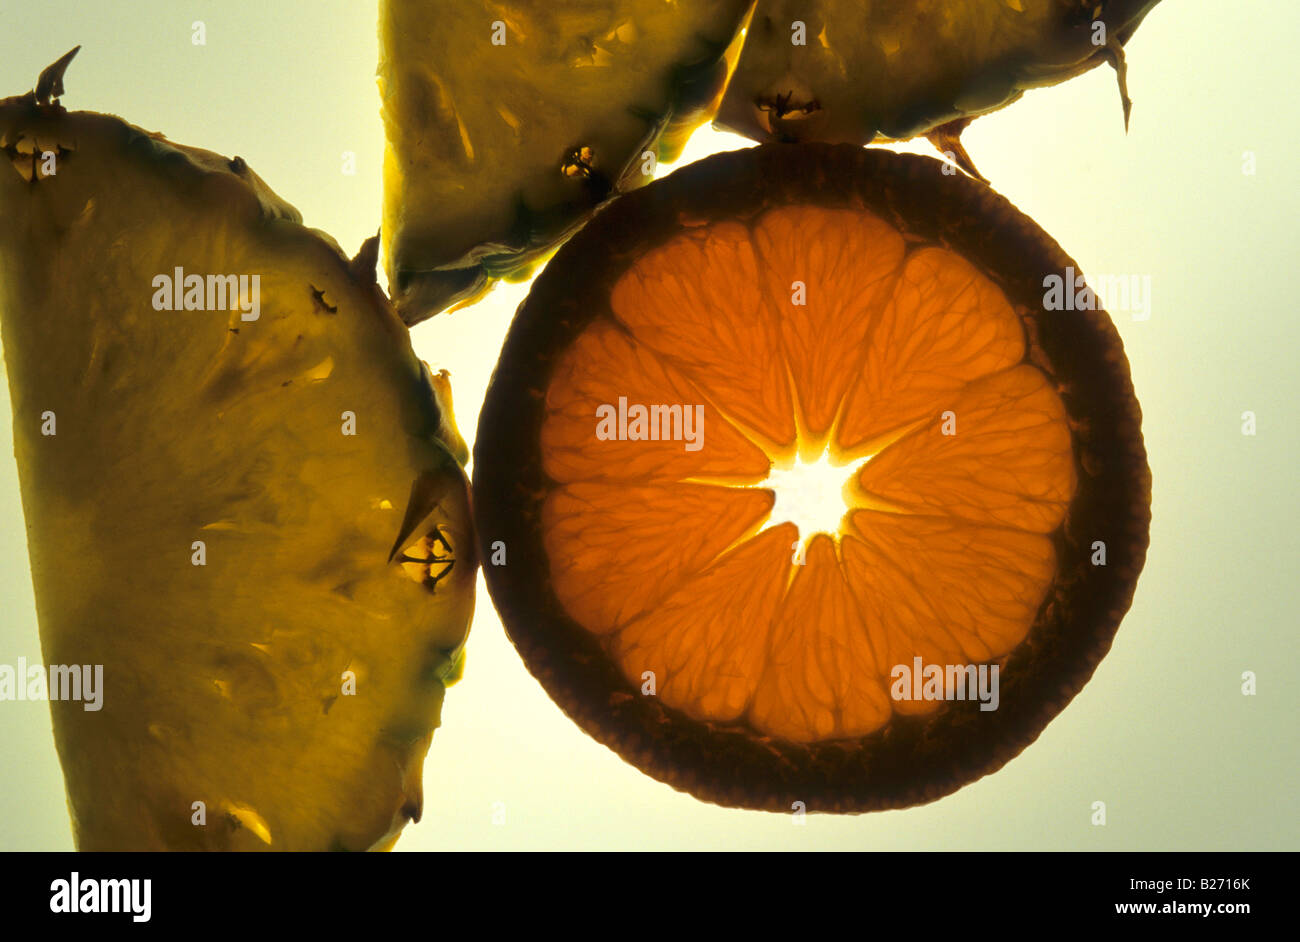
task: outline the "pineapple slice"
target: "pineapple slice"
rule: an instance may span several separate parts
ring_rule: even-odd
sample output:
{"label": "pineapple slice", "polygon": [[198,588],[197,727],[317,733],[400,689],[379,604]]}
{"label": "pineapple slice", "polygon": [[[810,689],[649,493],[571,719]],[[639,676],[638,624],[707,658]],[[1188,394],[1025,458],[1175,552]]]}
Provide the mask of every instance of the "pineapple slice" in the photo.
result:
{"label": "pineapple slice", "polygon": [[752,0],[565,0],[381,0],[380,84],[387,138],[383,232],[385,262],[395,306],[408,325],[477,298],[498,278],[522,279],[609,198],[648,181],[656,160],[674,159],[689,133],[712,115],[739,52],[739,34]]}
{"label": "pineapple slice", "polygon": [[473,601],[476,564],[461,441],[454,427],[445,373],[435,376],[414,356],[404,327],[375,283],[376,239],[351,264],[329,237],[310,229],[242,160],[178,145],[107,115],[68,112],[55,102],[66,57],[30,94],[0,101],[0,305],[17,455],[44,660],[102,679],[97,701],[51,698],[55,738],[66,780],[76,842],[80,849],[361,849],[390,846],[405,823],[421,816],[421,770],[447,685],[458,678]]}
{"label": "pineapple slice", "polygon": [[717,125],[758,140],[819,141],[865,144],[877,138],[901,140],[935,132],[953,138],[969,120],[1017,100],[1026,89],[1059,83],[1106,61],[1117,69],[1126,121],[1130,104],[1125,87],[1123,45],[1158,0],[815,0],[759,0],[736,72],[718,112]]}

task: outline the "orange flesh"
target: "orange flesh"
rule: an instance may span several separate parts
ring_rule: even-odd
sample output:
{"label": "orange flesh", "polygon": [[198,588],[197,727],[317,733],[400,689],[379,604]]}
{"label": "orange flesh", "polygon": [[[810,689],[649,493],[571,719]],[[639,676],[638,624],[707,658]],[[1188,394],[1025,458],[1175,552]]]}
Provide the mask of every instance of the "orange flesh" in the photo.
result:
{"label": "orange flesh", "polygon": [[[545,499],[542,526],[556,595],[572,617],[599,638],[633,685],[645,691],[652,671],[656,696],[695,719],[746,723],[763,734],[801,742],[868,735],[898,713],[926,713],[940,706],[936,700],[891,698],[895,665],[960,665],[997,660],[1025,639],[1057,567],[1050,534],[1061,524],[1077,484],[1066,410],[1047,376],[1027,362],[1023,327],[1000,289],[959,255],[937,246],[908,247],[898,230],[867,211],[782,206],[748,224],[722,223],[694,228],[642,257],[614,286],[608,308],[577,338],[553,373],[541,435],[545,471],[556,484]],[[770,471],[828,451],[832,463],[843,466],[846,506],[836,533],[800,533],[794,523],[772,518],[774,494],[763,486]],[[617,406],[622,396],[628,404],[703,406],[702,447],[688,450],[683,439],[609,440],[597,436],[598,406]]]}

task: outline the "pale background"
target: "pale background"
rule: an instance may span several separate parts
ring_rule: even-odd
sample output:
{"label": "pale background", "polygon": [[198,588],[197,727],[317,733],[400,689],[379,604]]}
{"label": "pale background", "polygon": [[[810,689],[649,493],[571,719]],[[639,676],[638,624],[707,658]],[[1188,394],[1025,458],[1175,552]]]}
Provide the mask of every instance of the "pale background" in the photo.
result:
{"label": "pale background", "polygon": [[[788,816],[724,810],[692,799],[644,776],[574,727],[525,671],[482,588],[463,682],[450,691],[425,771],[425,818],[407,831],[398,848],[1300,849],[1297,625],[1297,350],[1300,344],[1294,289],[1300,207],[1294,54],[1300,46],[1300,5],[1278,0],[1227,5],[1209,0],[1164,0],[1128,45],[1134,122],[1125,136],[1113,73],[1103,68],[975,122],[965,141],[981,172],[1091,272],[1150,274],[1154,288],[1150,321],[1118,317],[1142,407],[1155,491],[1150,553],[1133,608],[1092,682],[1034,744],[1002,770],[928,807],[852,818],[815,816],[796,828]],[[382,137],[374,75],[377,51],[375,4],[361,0],[141,0],[130,2],[0,0],[0,97],[30,89],[40,69],[77,43],[85,46],[68,74],[68,108],[112,112],[185,143],[242,157],[313,226],[332,233],[349,254],[379,226]],[[66,849],[72,846],[46,703],[0,703],[0,849]],[[526,286],[509,286],[473,308],[416,327],[413,344],[423,359],[452,371],[461,431],[470,440],[496,352]],[[16,471],[8,444],[0,461],[0,664],[40,657]],[[745,143],[706,130],[693,139],[688,157]],[[11,441],[7,383],[0,385],[0,440]],[[1259,696],[1241,696],[1240,674],[1258,672]],[[1089,825],[1094,800],[1108,803],[1108,826]],[[1240,434],[1244,410],[1258,413],[1258,436]],[[206,22],[207,46],[191,45],[190,23]],[[343,151],[357,153],[356,176],[341,173]],[[1257,174],[1242,174],[1244,151],[1257,154]],[[505,802],[505,825],[492,824],[493,802]]]}

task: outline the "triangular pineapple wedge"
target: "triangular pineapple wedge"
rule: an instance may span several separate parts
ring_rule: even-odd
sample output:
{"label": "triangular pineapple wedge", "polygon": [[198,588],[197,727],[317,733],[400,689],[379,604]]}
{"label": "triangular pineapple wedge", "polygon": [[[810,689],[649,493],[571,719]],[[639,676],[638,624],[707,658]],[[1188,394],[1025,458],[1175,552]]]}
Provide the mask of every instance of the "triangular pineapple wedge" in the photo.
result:
{"label": "triangular pineapple wedge", "polygon": [[1055,84],[1109,61],[1117,70],[1126,122],[1129,104],[1125,82],[1123,46],[1158,0],[759,0],[737,69],[718,112],[717,125],[759,140],[869,143],[874,139],[903,139],[933,134],[951,146],[969,120],[1015,101],[1028,89]]}
{"label": "triangular pineapple wedge", "polygon": [[390,289],[399,312],[408,325],[478,297],[498,278],[523,278],[608,198],[650,181],[655,161],[674,158],[690,132],[712,115],[739,52],[740,32],[753,0],[564,0],[380,0],[380,82],[387,139],[383,238]]}
{"label": "triangular pineapple wedge", "polygon": [[406,331],[374,281],[375,240],[353,262],[269,189],[242,160],[174,144],[108,115],[67,111],[49,99],[60,91],[63,61],[29,94],[0,102],[0,308],[18,462],[44,659],[98,686],[98,707],[68,687],[49,692],[77,846],[82,849],[360,849],[389,846],[407,821],[421,816],[421,770],[447,685],[459,677],[476,572],[462,442],[455,431],[445,373],[434,377],[412,352]]}

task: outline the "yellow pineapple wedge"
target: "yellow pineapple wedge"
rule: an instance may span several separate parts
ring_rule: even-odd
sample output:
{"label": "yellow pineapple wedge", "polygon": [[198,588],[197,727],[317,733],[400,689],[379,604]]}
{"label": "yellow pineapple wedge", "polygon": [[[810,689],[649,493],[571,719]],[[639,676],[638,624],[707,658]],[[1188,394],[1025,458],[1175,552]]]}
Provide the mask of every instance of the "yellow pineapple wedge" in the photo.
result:
{"label": "yellow pineapple wedge", "polygon": [[175,144],[109,115],[66,111],[56,102],[67,57],[43,74],[35,92],[0,101],[0,314],[43,655],[48,665],[83,666],[81,700],[51,698],[55,738],[66,780],[76,845],[82,850],[189,849],[357,850],[387,847],[422,810],[421,771],[447,686],[459,677],[477,570],[462,443],[454,427],[446,374],[433,375],[413,354],[406,331],[375,282],[376,240],[350,262],[331,239],[311,229],[240,160]]}
{"label": "yellow pineapple wedge", "polygon": [[1123,46],[1158,0],[758,0],[739,62],[715,120],[718,126],[760,140],[847,142],[857,144],[926,136],[974,172],[959,142],[960,131],[977,116],[1010,104],[1031,88],[1056,84],[1104,63],[1115,66],[1126,123],[1130,108]]}
{"label": "yellow pineapple wedge", "polygon": [[742,30],[753,0],[399,0],[380,0],[380,86],[387,140],[383,232],[385,262],[395,306],[408,325],[477,299],[499,278],[522,279],[610,197],[649,181],[656,161],[674,159],[689,133],[712,116],[739,53]]}

